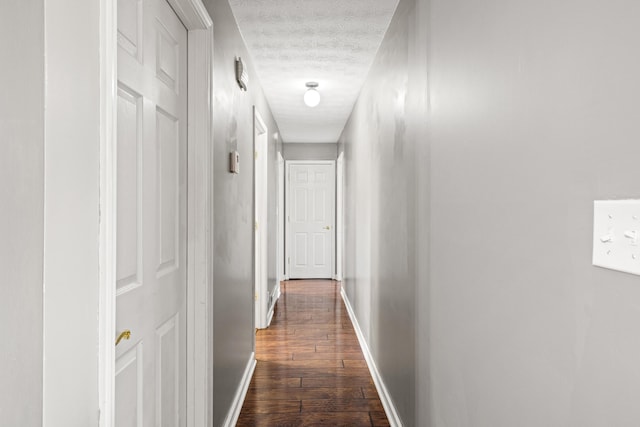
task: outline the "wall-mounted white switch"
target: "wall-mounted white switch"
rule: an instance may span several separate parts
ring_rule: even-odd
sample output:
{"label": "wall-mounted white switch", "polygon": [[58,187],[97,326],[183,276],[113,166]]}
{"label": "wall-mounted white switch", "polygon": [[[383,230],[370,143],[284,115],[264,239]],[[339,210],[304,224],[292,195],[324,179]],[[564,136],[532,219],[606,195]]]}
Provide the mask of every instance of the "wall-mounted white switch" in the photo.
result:
{"label": "wall-mounted white switch", "polygon": [[607,201],[594,201],[593,261],[593,265],[633,274],[640,275],[640,247],[637,242],[640,237],[640,200],[607,200]]}

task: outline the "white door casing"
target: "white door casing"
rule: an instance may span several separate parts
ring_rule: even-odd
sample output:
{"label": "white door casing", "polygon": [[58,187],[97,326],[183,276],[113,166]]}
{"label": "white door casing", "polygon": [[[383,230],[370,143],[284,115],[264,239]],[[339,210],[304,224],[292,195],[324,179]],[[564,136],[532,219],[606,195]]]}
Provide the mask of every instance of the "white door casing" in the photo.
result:
{"label": "white door casing", "polygon": [[285,208],[285,161],[280,152],[278,152],[278,196],[277,219],[278,223],[277,242],[277,278],[278,282],[285,280],[285,223],[286,219]]}
{"label": "white door casing", "polygon": [[287,173],[287,188],[286,205],[287,215],[286,242],[287,271],[289,279],[304,278],[333,278],[334,274],[335,248],[335,161],[287,161],[286,165]]}
{"label": "white door casing", "polygon": [[268,188],[268,130],[258,110],[254,106],[254,284],[255,328],[260,329],[267,327],[268,295],[268,248],[267,244],[268,234],[267,214],[268,208],[267,192]]}
{"label": "white door casing", "polygon": [[[100,393],[100,427],[115,427],[115,370],[122,376],[127,369],[140,368],[144,373],[143,358],[152,353],[140,346],[132,352],[119,347],[117,367],[114,340],[120,325],[116,329],[116,291],[121,296],[144,285],[145,275],[136,273],[133,281],[123,279],[123,258],[132,257],[131,252],[118,254],[116,249],[117,235],[123,234],[126,221],[118,231],[118,217],[134,210],[131,201],[140,193],[141,183],[133,182],[135,197],[129,188],[122,194],[118,194],[118,175],[136,174],[136,181],[145,171],[145,163],[139,171],[131,172],[140,166],[140,156],[133,162],[127,157],[118,169],[119,148],[118,135],[131,129],[131,119],[118,126],[118,112],[131,113],[134,108],[136,125],[142,120],[137,114],[141,96],[130,86],[118,84],[118,57],[123,49],[139,63],[146,43],[150,41],[144,31],[146,5],[140,0],[101,0],[100,54],[101,82],[100,235]],[[188,71],[189,75],[188,94],[188,223],[187,296],[186,303],[188,318],[186,329],[187,378],[186,409],[181,412],[180,425],[192,427],[209,425],[212,416],[208,395],[213,379],[210,364],[213,351],[212,329],[210,325],[213,296],[209,289],[213,275],[211,257],[213,249],[211,222],[213,195],[212,170],[213,160],[212,139],[213,23],[201,0],[167,0],[189,32]],[[166,55],[155,63],[166,83],[172,71]],[[136,267],[141,267],[139,249],[145,234],[136,237]],[[161,417],[156,420],[157,425],[174,425],[174,421],[160,411]],[[134,426],[143,415],[142,408],[134,408]],[[162,335],[170,330],[171,320],[157,330]],[[160,40],[159,36],[154,42],[171,47],[171,38]],[[137,229],[144,213],[141,209],[136,215],[135,225]],[[136,393],[144,394],[144,383],[136,384]],[[128,199],[128,206],[117,207],[120,198]],[[131,343],[140,337],[133,331]],[[154,421],[148,416],[143,425]],[[139,156],[141,150],[137,147],[133,150]],[[165,382],[171,376],[164,374]],[[142,139],[138,133],[136,143]],[[137,200],[135,209],[141,208]],[[165,14],[171,9],[164,7]],[[118,28],[119,18],[123,24]]]}
{"label": "white door casing", "polygon": [[344,153],[340,153],[336,163],[336,244],[336,258],[335,279],[339,281],[343,281],[344,252],[343,254],[344,246]]}

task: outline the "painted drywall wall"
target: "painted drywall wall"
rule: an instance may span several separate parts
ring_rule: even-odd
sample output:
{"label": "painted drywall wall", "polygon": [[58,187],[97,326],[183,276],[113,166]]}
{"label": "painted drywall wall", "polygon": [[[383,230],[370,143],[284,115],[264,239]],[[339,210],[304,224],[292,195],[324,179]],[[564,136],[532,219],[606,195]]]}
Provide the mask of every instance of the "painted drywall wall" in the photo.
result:
{"label": "painted drywall wall", "polygon": [[283,155],[285,160],[337,160],[337,143],[286,143],[282,145],[284,150]]}
{"label": "painted drywall wall", "polygon": [[428,303],[428,246],[429,216],[428,149],[425,118],[427,105],[426,78],[426,33],[419,26],[428,14],[425,2],[401,1],[339,142],[339,151],[345,155],[345,266],[343,286],[352,305],[386,387],[404,425],[428,426],[428,346],[428,318],[425,314]]}
{"label": "painted drywall wall", "polygon": [[[381,240],[392,246],[403,240],[393,238],[407,228],[430,246],[417,243],[416,332],[416,425],[453,426],[623,426],[640,424],[640,410],[634,401],[640,390],[640,372],[636,365],[640,348],[633,325],[640,323],[638,277],[591,267],[592,200],[639,197],[637,160],[640,156],[637,100],[640,96],[640,60],[633,54],[640,46],[635,24],[640,6],[627,2],[506,3],[495,0],[433,0],[416,2],[418,29],[405,26],[409,41],[424,40],[423,28],[428,28],[428,47],[417,43],[413,52],[428,54],[429,107],[399,109],[412,103],[402,99],[404,83],[398,73],[407,61],[399,57],[389,63],[377,92],[366,85],[340,142],[347,158],[347,258],[345,287],[363,325],[384,378],[406,424],[412,425],[392,371],[386,366],[383,342],[392,334],[393,354],[409,349],[412,340],[403,332],[384,330],[394,325],[413,325],[393,318],[400,295],[383,293],[381,287],[403,294],[402,257],[379,257]],[[419,163],[414,171],[398,160],[401,146],[390,143],[405,122],[409,136],[414,117],[430,125],[428,144],[417,144]],[[416,177],[416,227],[404,220],[412,208],[411,203],[383,190],[382,179],[396,181],[396,191],[409,188],[405,180]],[[396,26],[397,15],[377,58],[386,57],[392,39],[401,47],[405,39]],[[397,126],[388,123],[394,112],[381,110],[395,89]],[[401,279],[392,284],[382,279],[390,265]],[[397,217],[392,219],[377,201],[396,206]],[[368,79],[377,79],[376,64]],[[399,179],[393,171],[403,168]]]}
{"label": "painted drywall wall", "polygon": [[5,82],[0,90],[0,197],[2,203],[0,210],[0,269],[2,276],[0,280],[0,336],[3,342],[0,354],[0,425],[34,427],[42,424],[43,255],[44,225],[43,211],[44,195],[44,1],[9,1],[3,3],[0,24],[5,36],[0,39],[0,55],[3,59],[3,66],[0,70],[1,81]]}
{"label": "painted drywall wall", "polygon": [[640,278],[591,266],[593,199],[640,198],[640,126],[640,67],[638,26],[640,3],[627,1],[508,2],[499,0],[431,0],[430,41],[432,194],[432,368],[435,426],[525,426],[640,426],[640,364],[640,342],[637,331],[640,320]]}
{"label": "painted drywall wall", "polygon": [[[276,195],[277,151],[282,149],[280,141],[276,142],[274,136],[278,130],[255,73],[248,53],[227,0],[210,0],[204,2],[214,22],[214,159],[214,246],[214,360],[213,421],[215,426],[221,425],[227,415],[234,395],[253,349],[255,332],[253,318],[253,106],[256,105],[269,130],[269,180],[268,191],[270,195]],[[277,197],[269,197],[269,286],[271,291],[275,285],[276,275],[276,228],[275,213]],[[234,60],[236,56],[242,57],[249,74],[248,92],[241,91],[235,81]],[[229,152],[238,150],[240,157],[240,173],[236,175],[228,173]]]}
{"label": "painted drywall wall", "polygon": [[97,426],[99,418],[98,380],[99,360],[98,356],[99,262],[99,235],[100,83],[99,2],[82,0],[46,0],[45,17],[46,62],[45,91],[45,183],[44,298],[44,426]]}

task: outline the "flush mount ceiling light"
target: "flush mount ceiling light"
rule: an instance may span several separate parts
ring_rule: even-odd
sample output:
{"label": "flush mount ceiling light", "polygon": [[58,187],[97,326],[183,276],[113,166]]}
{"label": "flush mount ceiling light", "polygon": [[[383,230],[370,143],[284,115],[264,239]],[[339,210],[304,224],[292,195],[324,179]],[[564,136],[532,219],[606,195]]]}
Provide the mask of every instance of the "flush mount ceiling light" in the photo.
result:
{"label": "flush mount ceiling light", "polygon": [[304,95],[304,101],[306,105],[310,107],[314,107],[318,105],[320,101],[320,95],[316,88],[318,87],[318,82],[308,82],[306,84],[307,90]]}

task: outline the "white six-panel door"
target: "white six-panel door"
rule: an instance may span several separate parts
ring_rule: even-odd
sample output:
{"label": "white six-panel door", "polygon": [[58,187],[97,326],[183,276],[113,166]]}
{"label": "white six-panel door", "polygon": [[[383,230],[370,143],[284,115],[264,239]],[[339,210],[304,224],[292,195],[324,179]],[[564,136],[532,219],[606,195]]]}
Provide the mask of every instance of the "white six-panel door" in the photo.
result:
{"label": "white six-panel door", "polygon": [[118,36],[117,241],[116,330],[118,334],[130,331],[130,339],[123,339],[116,347],[115,390],[115,427],[181,427],[185,426],[186,400],[186,334],[187,132],[187,31],[166,0],[118,0]]}
{"label": "white six-panel door", "polygon": [[290,279],[303,278],[333,278],[335,235],[335,162],[287,162],[288,191],[287,196],[287,259],[288,275]]}

